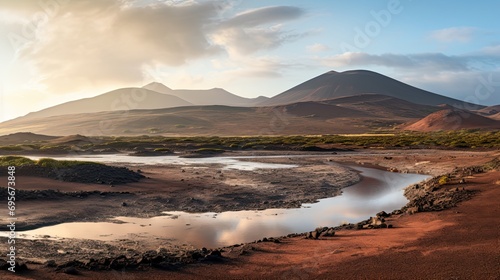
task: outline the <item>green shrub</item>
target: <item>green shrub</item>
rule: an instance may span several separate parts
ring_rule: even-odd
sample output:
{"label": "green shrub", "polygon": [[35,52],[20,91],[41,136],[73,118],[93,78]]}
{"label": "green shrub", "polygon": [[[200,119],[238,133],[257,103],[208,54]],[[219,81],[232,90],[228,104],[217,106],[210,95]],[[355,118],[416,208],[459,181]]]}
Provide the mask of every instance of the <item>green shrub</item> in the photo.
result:
{"label": "green shrub", "polygon": [[442,176],[439,180],[439,182],[438,180],[439,185],[444,185],[449,182],[449,177],[447,176]]}
{"label": "green shrub", "polygon": [[41,158],[35,163],[38,165],[43,167],[58,168],[66,168],[79,165],[101,165],[103,164],[92,162],[84,161],[64,160],[57,160],[50,158]]}
{"label": "green shrub", "polygon": [[196,153],[224,153],[225,151],[224,149],[212,148],[200,148],[194,151]]}
{"label": "green shrub", "polygon": [[28,165],[34,165],[35,163],[34,161],[28,158],[19,156],[3,156],[1,157],[0,158],[0,166],[16,166],[16,167]]}
{"label": "green shrub", "polygon": [[167,148],[155,148],[154,151],[157,152],[171,152],[171,150]]}

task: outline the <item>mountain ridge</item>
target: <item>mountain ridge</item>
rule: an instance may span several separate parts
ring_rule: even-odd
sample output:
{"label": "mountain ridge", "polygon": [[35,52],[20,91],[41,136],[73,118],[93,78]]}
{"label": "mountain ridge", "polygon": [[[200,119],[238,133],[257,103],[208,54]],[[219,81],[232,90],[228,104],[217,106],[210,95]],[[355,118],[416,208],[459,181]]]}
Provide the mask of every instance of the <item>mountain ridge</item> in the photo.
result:
{"label": "mountain ridge", "polygon": [[316,101],[363,94],[378,94],[395,97],[401,99],[414,103],[424,105],[430,105],[449,104],[455,107],[471,106],[480,109],[486,106],[469,103],[420,89],[376,72],[365,70],[351,70],[342,72],[330,71],[306,81],[267,100],[259,105],[264,106],[280,105],[304,101]]}
{"label": "mountain ridge", "polygon": [[28,118],[35,118],[55,116],[59,116],[68,114],[87,113],[92,113],[104,111],[118,111],[138,109],[156,109],[169,107],[188,106],[193,104],[175,96],[160,93],[146,89],[140,88],[130,87],[128,88],[122,88],[107,92],[97,96],[70,101],[38,111],[29,113],[23,117]]}
{"label": "mountain ridge", "polygon": [[186,89],[172,89],[159,82],[152,82],[142,87],[144,88],[171,95],[176,96],[193,104],[194,105],[216,105],[239,106],[252,106],[264,101],[261,96],[254,98],[247,98],[239,96],[229,92],[222,88],[216,88],[200,90]]}

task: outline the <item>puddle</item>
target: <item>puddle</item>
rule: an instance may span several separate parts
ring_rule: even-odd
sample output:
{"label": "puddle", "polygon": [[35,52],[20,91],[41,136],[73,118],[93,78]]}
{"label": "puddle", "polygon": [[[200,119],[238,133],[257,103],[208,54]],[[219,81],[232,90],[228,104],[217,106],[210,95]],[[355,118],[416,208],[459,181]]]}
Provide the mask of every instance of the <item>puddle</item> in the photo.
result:
{"label": "puddle", "polygon": [[[140,165],[196,165],[219,164],[225,166],[221,169],[233,169],[250,171],[258,169],[282,169],[298,167],[298,165],[292,164],[280,164],[243,161],[238,160],[238,158],[246,159],[257,158],[266,158],[264,157],[217,157],[195,158],[184,158],[177,156],[158,156],[152,157],[132,156],[117,154],[111,155],[91,155],[75,157],[51,157],[58,160],[71,160],[90,161],[104,163],[127,163],[133,165],[135,164]],[[29,158],[36,160],[43,157],[30,156]]]}
{"label": "puddle", "polygon": [[[336,226],[343,223],[356,222],[367,218],[382,210],[389,212],[405,205],[407,201],[403,194],[403,190],[406,186],[428,179],[428,175],[394,173],[375,169],[350,166],[362,173],[363,179],[358,184],[345,188],[341,196],[324,199],[312,204],[303,204],[301,208],[295,209],[271,209],[260,211],[231,211],[219,213],[207,213],[165,212],[166,216],[148,218],[116,217],[116,221],[122,223],[66,223],[18,233],[25,238],[39,238],[44,235],[49,235],[56,238],[77,238],[103,240],[132,239],[171,239],[182,244],[189,244],[199,247],[213,248],[254,241],[265,237],[278,236],[309,231],[319,226]],[[175,159],[190,162],[204,160],[208,163],[217,163],[225,164],[228,169],[235,159],[223,158],[203,159]],[[143,162],[166,163],[162,159],[140,158]],[[102,160],[111,159],[103,155]]]}

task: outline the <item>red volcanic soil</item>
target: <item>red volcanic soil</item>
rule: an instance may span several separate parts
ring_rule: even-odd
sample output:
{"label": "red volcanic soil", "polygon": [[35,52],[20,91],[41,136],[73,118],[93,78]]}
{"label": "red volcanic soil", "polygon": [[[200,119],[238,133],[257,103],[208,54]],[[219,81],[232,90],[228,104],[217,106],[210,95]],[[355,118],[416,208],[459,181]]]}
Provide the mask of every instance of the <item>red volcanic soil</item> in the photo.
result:
{"label": "red volcanic soil", "polygon": [[426,132],[430,131],[447,130],[474,129],[476,128],[487,129],[500,129],[500,122],[487,117],[485,117],[466,111],[455,109],[445,109],[440,111],[433,113],[422,119],[412,124],[402,127],[403,130],[421,131]]}
{"label": "red volcanic soil", "polygon": [[[459,186],[479,192],[470,200],[460,203],[458,207],[438,212],[394,215],[387,221],[395,226],[391,229],[365,230],[342,230],[337,232],[334,237],[313,240],[297,237],[285,239],[280,243],[253,243],[254,250],[234,257],[223,263],[190,265],[177,271],[170,271],[153,269],[146,271],[83,271],[82,275],[72,276],[45,268],[32,266],[35,270],[24,275],[17,276],[6,272],[0,272],[1,279],[187,279],[499,279],[500,275],[499,264],[500,256],[498,252],[500,236],[498,228],[500,189],[500,171],[493,171],[468,178],[467,183]],[[447,188],[454,189],[456,185],[451,185]]]}
{"label": "red volcanic soil", "polygon": [[[223,263],[205,263],[189,265],[174,271],[151,268],[144,271],[128,270],[94,271],[79,269],[79,275],[71,275],[56,271],[52,268],[38,263],[28,263],[30,271],[17,275],[0,270],[0,279],[214,279],[500,279],[499,263],[500,256],[498,252],[500,236],[498,225],[500,190],[500,171],[492,171],[464,178],[465,184],[452,183],[442,186],[447,192],[458,187],[477,191],[477,195],[453,208],[438,212],[392,215],[386,222],[393,225],[392,229],[354,230],[340,230],[332,237],[322,237],[318,240],[303,239],[303,236],[281,239],[280,243],[265,242],[246,244],[254,250],[242,250],[243,246],[225,249],[227,254]],[[371,152],[356,158],[363,162],[378,162],[382,166],[395,163],[401,169],[410,167],[421,168],[428,166],[434,171],[441,169],[437,174],[443,174],[447,168],[482,163],[490,156],[499,157],[498,151],[485,154],[468,151],[461,152],[420,150],[413,152],[395,152],[393,160],[382,159],[388,151]],[[180,184],[180,178],[193,179],[199,176],[189,170],[183,172],[176,167],[169,169],[162,167],[144,169],[144,173],[153,176],[143,182],[114,187],[120,191],[167,192],[192,197],[194,192],[213,193],[213,185],[208,185],[204,188]],[[20,211],[25,215],[43,214],[50,210],[52,215],[75,215],[78,209],[83,209],[86,216],[100,208],[97,204],[105,204],[109,209],[110,201],[99,196],[90,202],[80,199],[53,202],[46,204],[36,200],[20,202]],[[26,189],[45,189],[49,186],[62,191],[85,190],[107,190],[110,186],[76,184],[21,176],[18,182]],[[127,216],[116,211],[127,211],[133,207],[120,207],[112,210],[117,215]],[[352,155],[346,155],[342,161],[352,162]],[[21,241],[18,246],[27,246]],[[49,250],[57,251],[51,247],[45,247]],[[26,256],[19,255],[20,260]],[[198,177],[205,181],[205,177]],[[111,205],[118,204],[112,201]],[[192,192],[185,190],[191,188]]]}

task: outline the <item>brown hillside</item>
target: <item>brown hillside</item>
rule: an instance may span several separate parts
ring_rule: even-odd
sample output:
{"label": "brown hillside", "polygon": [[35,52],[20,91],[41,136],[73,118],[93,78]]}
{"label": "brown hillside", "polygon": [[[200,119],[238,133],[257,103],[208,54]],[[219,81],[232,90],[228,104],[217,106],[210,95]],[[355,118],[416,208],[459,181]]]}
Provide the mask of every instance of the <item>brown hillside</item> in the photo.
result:
{"label": "brown hillside", "polygon": [[5,145],[19,144],[26,143],[31,143],[47,141],[57,138],[57,136],[51,136],[36,134],[28,132],[19,132],[17,133],[16,133],[5,135],[0,136],[0,144]]}
{"label": "brown hillside", "polygon": [[57,116],[69,114],[88,113],[92,113],[106,111],[115,111],[139,109],[154,109],[175,107],[182,106],[188,106],[192,104],[178,97],[160,93],[143,88],[123,88],[112,91],[90,98],[86,98],[68,102],[44,109],[40,111],[30,113],[22,118],[35,118]]}
{"label": "brown hillside", "polygon": [[245,98],[231,93],[221,88],[215,88],[204,90],[196,90],[178,89],[174,90],[158,82],[153,82],[143,87],[143,88],[178,97],[191,103],[194,105],[216,105],[239,106],[252,106],[258,103],[263,102],[268,99],[264,97],[252,98]]}
{"label": "brown hillside", "polygon": [[496,120],[500,120],[500,112],[498,113],[497,113],[493,115],[489,116],[491,118]]}
{"label": "brown hillside", "polygon": [[77,134],[75,135],[70,135],[57,138],[50,141],[51,143],[56,144],[65,144],[76,145],[92,143],[92,140],[89,138],[88,137]]}
{"label": "brown hillside", "polygon": [[476,111],[476,113],[487,116],[494,115],[498,113],[500,113],[500,105],[493,105],[495,106],[490,106]]}
{"label": "brown hillside", "polygon": [[322,102],[329,104],[334,104],[342,107],[354,109],[373,115],[381,117],[394,118],[394,117],[413,118],[422,118],[431,113],[441,110],[438,106],[434,106],[417,104],[393,97],[379,94],[361,94],[361,95],[342,97],[329,100]]}
{"label": "brown hillside", "polygon": [[433,113],[422,119],[412,124],[403,127],[403,130],[423,131],[425,132],[430,131],[449,130],[472,129],[500,129],[500,121],[495,120],[472,113],[467,111],[455,109],[445,109],[440,111]]}
{"label": "brown hillside", "polygon": [[298,116],[304,117],[327,118],[353,118],[366,117],[373,116],[368,113],[361,111],[353,109],[337,106],[332,104],[328,104],[320,102],[301,102],[297,103],[275,107],[278,109],[282,109],[286,112],[293,115]]}

